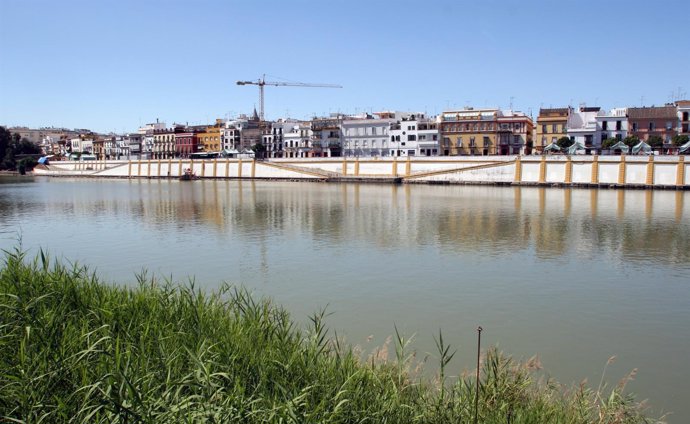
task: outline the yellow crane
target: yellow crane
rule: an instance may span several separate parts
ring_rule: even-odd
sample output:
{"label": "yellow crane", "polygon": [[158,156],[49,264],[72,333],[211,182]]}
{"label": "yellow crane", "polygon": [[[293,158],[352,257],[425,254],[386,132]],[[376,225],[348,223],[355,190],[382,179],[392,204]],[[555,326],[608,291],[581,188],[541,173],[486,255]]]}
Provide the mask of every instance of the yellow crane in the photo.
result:
{"label": "yellow crane", "polygon": [[342,88],[342,86],[334,84],[316,84],[312,83],[290,82],[269,82],[265,80],[265,73],[262,77],[255,81],[237,81],[236,85],[255,85],[259,86],[260,106],[260,121],[264,122],[264,86],[281,86],[304,87],[336,88]]}

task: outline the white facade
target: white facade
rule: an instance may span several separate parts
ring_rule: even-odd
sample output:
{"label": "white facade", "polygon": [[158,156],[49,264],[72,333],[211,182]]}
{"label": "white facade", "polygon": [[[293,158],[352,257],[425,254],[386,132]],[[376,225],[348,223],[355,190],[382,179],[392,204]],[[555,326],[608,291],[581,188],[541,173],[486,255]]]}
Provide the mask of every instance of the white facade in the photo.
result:
{"label": "white facade", "polygon": [[603,112],[596,117],[598,136],[594,143],[600,148],[603,141],[609,138],[620,140],[622,140],[626,138],[628,134],[628,127],[627,108],[613,108],[608,113]]}
{"label": "white facade", "polygon": [[390,147],[390,135],[389,133],[391,124],[396,122],[396,119],[376,119],[369,116],[362,119],[350,119],[342,121],[341,125],[343,156],[366,157],[388,156]]}
{"label": "white facade", "polygon": [[228,151],[235,150],[239,152],[251,148],[253,145],[262,141],[262,136],[258,127],[259,122],[256,120],[250,120],[244,115],[240,115],[238,118],[225,121],[224,128],[221,128],[221,148]]}
{"label": "white facade", "polygon": [[390,124],[390,137],[389,152],[390,156],[437,156],[439,153],[439,136],[438,125],[435,119],[426,119],[423,114],[414,114]]}
{"label": "white facade", "polygon": [[266,149],[266,157],[270,158],[293,157],[298,157],[288,155],[285,149],[287,146],[284,139],[285,134],[292,132],[296,126],[299,127],[302,123],[295,120],[281,119],[271,124],[271,128],[268,133],[262,134],[262,142]]}
{"label": "white facade", "polygon": [[690,101],[684,100],[686,101],[678,101],[676,104],[677,108],[678,122],[678,133],[681,135],[690,135]]}
{"label": "white facade", "polygon": [[311,134],[310,128],[308,124],[293,124],[293,126],[283,133],[283,140],[285,155],[284,157],[293,158],[298,158],[311,157],[312,153]]}
{"label": "white facade", "polygon": [[93,139],[82,139],[79,137],[70,140],[71,148],[72,153],[86,153],[90,154],[93,153]]}
{"label": "white facade", "polygon": [[597,125],[597,117],[603,113],[599,107],[582,107],[572,110],[568,117],[567,126],[567,135],[572,141],[582,143],[585,147],[590,148],[600,149],[601,143],[600,131]]}
{"label": "white facade", "polygon": [[154,132],[157,130],[163,130],[166,128],[166,124],[163,122],[159,122],[157,119],[155,123],[150,123],[146,124],[138,129],[138,132],[141,136],[140,150],[141,154],[140,155],[142,159],[150,159],[153,157],[154,143]]}

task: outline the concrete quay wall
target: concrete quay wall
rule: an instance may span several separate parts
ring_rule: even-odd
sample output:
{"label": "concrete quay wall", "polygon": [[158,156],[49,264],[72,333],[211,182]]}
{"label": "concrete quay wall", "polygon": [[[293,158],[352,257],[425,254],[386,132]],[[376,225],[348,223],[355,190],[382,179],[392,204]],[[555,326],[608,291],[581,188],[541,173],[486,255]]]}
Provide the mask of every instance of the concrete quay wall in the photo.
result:
{"label": "concrete quay wall", "polygon": [[409,158],[319,158],[258,160],[248,159],[219,159],[201,160],[177,159],[120,161],[54,162],[46,167],[36,167],[34,175],[99,177],[108,178],[179,178],[189,168],[199,178],[311,180],[323,181],[392,182],[442,184],[501,184],[665,188],[686,189],[690,187],[690,162],[683,156],[496,156]]}

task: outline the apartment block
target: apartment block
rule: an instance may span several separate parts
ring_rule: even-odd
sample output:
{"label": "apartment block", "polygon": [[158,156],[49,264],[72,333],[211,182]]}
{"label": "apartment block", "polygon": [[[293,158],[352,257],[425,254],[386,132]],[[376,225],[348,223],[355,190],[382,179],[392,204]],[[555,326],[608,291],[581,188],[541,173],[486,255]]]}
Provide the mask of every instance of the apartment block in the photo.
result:
{"label": "apartment block", "polygon": [[439,133],[437,120],[426,118],[422,112],[405,116],[391,124],[389,132],[390,136],[390,145],[389,143],[390,156],[437,156],[439,153]]}
{"label": "apartment block", "polygon": [[638,137],[641,141],[646,141],[653,136],[660,136],[665,144],[670,144],[672,140],[673,136],[677,134],[678,114],[677,109],[675,105],[668,105],[660,107],[640,107],[628,108],[629,134]]}
{"label": "apartment block", "polygon": [[544,148],[548,145],[556,142],[559,138],[568,136],[568,119],[573,110],[572,106],[563,108],[544,108],[540,109],[536,127],[536,138],[534,147],[537,153],[542,153]]}

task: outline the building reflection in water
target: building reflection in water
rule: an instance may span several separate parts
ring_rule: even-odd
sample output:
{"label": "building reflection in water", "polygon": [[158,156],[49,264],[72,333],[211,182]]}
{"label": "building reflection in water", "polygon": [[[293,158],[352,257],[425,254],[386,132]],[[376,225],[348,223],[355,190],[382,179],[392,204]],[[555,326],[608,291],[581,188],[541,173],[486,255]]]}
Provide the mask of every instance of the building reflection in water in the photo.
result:
{"label": "building reflection in water", "polygon": [[622,261],[640,261],[655,260],[670,264],[687,263],[690,253],[690,226],[683,207],[688,192],[674,191],[640,191],[478,186],[370,185],[235,181],[205,181],[185,182],[153,181],[79,182],[76,187],[66,184],[55,184],[56,192],[49,192],[43,199],[15,196],[10,202],[0,198],[0,217],[11,219],[27,210],[42,209],[49,216],[88,216],[114,223],[122,219],[137,220],[140,225],[154,227],[161,231],[192,232],[207,231],[210,238],[221,240],[230,237],[262,245],[261,268],[267,270],[271,263],[265,248],[273,237],[299,235],[326,245],[356,246],[357,242],[389,249],[430,245],[437,246],[440,254],[454,255],[468,253],[497,257],[531,249],[539,258],[548,259],[570,254],[616,256]]}

